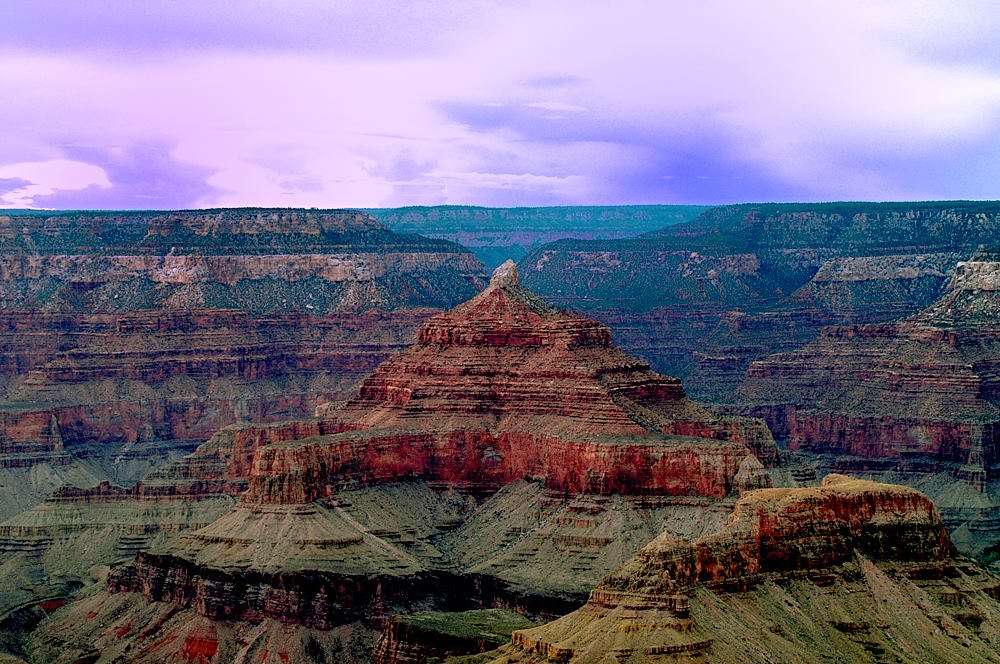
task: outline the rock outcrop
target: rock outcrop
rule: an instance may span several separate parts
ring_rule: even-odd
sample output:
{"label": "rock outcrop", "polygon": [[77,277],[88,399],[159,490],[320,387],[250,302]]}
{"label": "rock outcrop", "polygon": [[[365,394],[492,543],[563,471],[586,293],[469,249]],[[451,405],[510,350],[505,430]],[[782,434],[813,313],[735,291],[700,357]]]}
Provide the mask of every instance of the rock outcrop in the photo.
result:
{"label": "rock outcrop", "polygon": [[537,478],[552,490],[566,493],[723,496],[768,481],[760,462],[771,463],[777,455],[769,433],[758,421],[713,415],[686,399],[678,379],[654,374],[646,364],[611,347],[609,329],[591,320],[556,309],[519,285],[515,265],[510,261],[497,269],[487,289],[465,304],[429,320],[420,330],[418,344],[384,362],[362,385],[357,396],[340,407],[320,406],[318,414],[340,433],[267,446],[256,454],[244,503],[304,503],[335,494],[338,489],[411,477],[491,492],[521,477]]}
{"label": "rock outcrop", "polygon": [[[203,527],[138,553],[133,564],[117,567],[108,575],[107,592],[175,605],[191,622],[288,623],[319,631],[337,630],[358,622],[379,631],[389,616],[428,608],[451,612],[505,607],[548,618],[576,607],[589,587],[661,529],[696,537],[720,523],[738,492],[770,484],[765,467],[776,459],[774,443],[762,422],[744,417],[718,417],[687,400],[678,380],[651,372],[646,364],[614,349],[605,326],[549,305],[520,286],[514,264],[499,267],[485,291],[447,313],[431,318],[421,329],[417,344],[381,364],[345,405],[320,405],[315,419],[226,428],[192,454],[132,488],[136,500],[228,498],[247,484],[236,508]],[[138,661],[162,632],[156,629],[122,637],[121,647]],[[42,636],[50,650],[65,637],[45,631]],[[129,620],[138,620],[141,602],[129,599]],[[119,601],[93,600],[108,610],[122,610]],[[75,653],[76,645],[64,642],[59,647]],[[102,612],[100,620],[123,621]]]}
{"label": "rock outcrop", "polygon": [[[382,364],[362,385],[356,397],[340,407],[320,406],[317,419],[225,429],[189,457],[140,483],[134,491],[144,496],[231,494],[248,485],[235,512],[177,542],[169,554],[219,568],[252,568],[286,572],[300,564],[314,570],[319,559],[353,574],[386,569],[395,574],[414,574],[438,564],[441,553],[430,540],[442,531],[436,524],[461,525],[478,501],[526,478],[553,495],[548,508],[536,505],[536,514],[559,511],[572,495],[624,495],[651,502],[640,511],[684,509],[689,496],[702,496],[701,503],[770,483],[763,464],[775,460],[773,441],[760,420],[715,416],[687,400],[677,380],[659,375],[611,347],[609,331],[600,324],[552,307],[519,286],[513,263],[499,267],[486,291],[446,314],[432,318],[422,327],[417,344]],[[424,491],[398,508],[404,525],[381,526],[375,531],[423,533],[404,551],[379,545],[362,524],[383,518],[353,513],[352,503],[365,486],[380,494],[400,482],[427,483],[448,491],[446,499]],[[598,553],[619,538],[600,525],[604,509],[596,502],[584,517],[565,519],[578,531],[565,539],[594,549],[583,577],[614,562]],[[462,560],[469,568],[517,567],[495,560],[496,552],[511,544],[502,538],[493,549]],[[499,495],[499,501],[525,501],[524,489]],[[445,537],[439,541],[456,552],[464,550],[461,539]],[[523,539],[539,527],[538,518],[531,528],[520,527]],[[657,497],[679,497],[678,503],[657,502]],[[299,546],[315,547],[303,559]],[[471,537],[474,526],[457,529]],[[506,502],[511,515],[523,511]]]}
{"label": "rock outcrop", "polygon": [[738,502],[730,522],[718,533],[690,542],[662,535],[601,582],[583,608],[545,626],[514,633],[512,643],[494,654],[493,662],[654,662],[699,657],[715,662],[867,661],[900,660],[990,662],[999,658],[1000,581],[957,556],[933,502],[913,489],[830,475],[820,488],[766,489],[747,494]]}

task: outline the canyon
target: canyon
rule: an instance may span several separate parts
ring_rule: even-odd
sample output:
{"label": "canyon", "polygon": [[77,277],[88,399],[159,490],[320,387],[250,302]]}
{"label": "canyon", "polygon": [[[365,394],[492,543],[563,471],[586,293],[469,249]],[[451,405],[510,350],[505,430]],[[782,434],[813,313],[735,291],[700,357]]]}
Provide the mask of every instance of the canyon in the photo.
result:
{"label": "canyon", "polygon": [[[382,363],[344,405],[320,404],[313,420],[229,427],[192,453],[110,500],[151,505],[166,500],[203,509],[239,498],[212,523],[176,534],[163,527],[129,564],[114,566],[102,588],[92,586],[59,612],[77,625],[73,630],[40,628],[29,647],[33,658],[98,656],[151,662],[184,655],[194,629],[222,660],[287,654],[299,647],[271,627],[297,624],[326,656],[333,657],[332,635],[347,631],[372,645],[387,616],[432,608],[450,613],[499,608],[515,609],[541,619],[555,617],[581,603],[594,583],[662,531],[694,537],[719,527],[740,492],[769,485],[777,451],[764,422],[740,416],[718,416],[689,401],[677,380],[651,372],[647,364],[613,348],[605,326],[551,306],[519,285],[516,267],[510,261],[499,268],[484,291],[450,311],[430,318],[421,328],[415,345]],[[272,630],[243,647],[232,633],[248,629]],[[77,501],[100,500],[102,488],[71,492]],[[114,632],[87,630],[112,621]]]}
{"label": "canyon", "polygon": [[553,303],[580,311],[610,326],[623,350],[647,359],[656,370],[680,377],[694,399],[724,403],[743,381],[750,364],[771,354],[792,350],[816,338],[825,325],[891,322],[919,311],[939,297],[959,261],[965,261],[983,246],[993,247],[1000,232],[1000,205],[994,202],[939,202],[921,203],[746,204],[711,208],[690,222],[673,225],[635,238],[608,240],[567,239],[539,247],[519,262],[525,285]]}
{"label": "canyon", "polygon": [[[996,661],[998,579],[964,554],[995,564],[1000,532],[996,384],[1000,259],[995,252],[1000,205],[944,201],[923,204],[773,204],[718,207],[640,237],[585,239],[593,219],[692,211],[587,209],[579,235],[534,248],[518,265],[503,262],[488,283],[477,257],[449,241],[395,233],[364,212],[247,209],[165,213],[65,213],[0,217],[0,497],[0,607],[0,647],[12,661],[405,662],[469,655],[469,662],[815,661],[849,652],[855,661],[913,660]],[[479,219],[487,231],[506,218],[535,219],[540,212],[415,209],[377,214],[392,225],[421,224],[445,237],[453,220]],[[491,263],[514,238],[493,234],[483,241]],[[557,226],[574,215],[559,209]]]}
{"label": "canyon", "polygon": [[488,268],[493,269],[508,259],[518,261],[535,248],[565,238],[588,239],[626,238],[657,230],[669,225],[691,221],[708,208],[694,205],[635,205],[496,208],[453,205],[371,209],[365,210],[389,228],[400,233],[414,233],[429,237],[450,240],[470,249]]}
{"label": "canyon", "polygon": [[917,487],[937,501],[956,542],[966,554],[981,556],[1000,543],[1000,483],[993,468],[996,442],[996,317],[997,243],[1000,208],[995,202],[940,202],[907,204],[859,203],[738,205],[710,209],[695,220],[632,239],[605,241],[564,240],[541,248],[521,261],[525,283],[553,302],[566,304],[608,324],[625,351],[646,358],[653,368],[682,377],[686,391],[717,412],[762,416],[784,451],[787,484],[814,482],[826,472],[844,472]]}
{"label": "canyon", "polygon": [[979,553],[1000,538],[996,523],[997,444],[1000,425],[997,378],[1000,361],[1000,317],[1000,262],[995,254],[979,252],[969,260],[958,263],[942,295],[926,308],[895,323],[826,327],[815,341],[795,351],[774,355],[750,364],[746,379],[732,399],[746,411],[759,414],[796,457],[824,472],[842,471],[905,482],[921,488],[936,500],[956,538],[967,552]]}
{"label": "canyon", "polygon": [[425,318],[474,294],[484,285],[483,266],[466,250],[446,241],[393,233],[362,212],[242,209],[163,213],[106,212],[2,215],[0,221],[0,488],[4,499],[0,517],[6,518],[43,499],[61,485],[91,486],[105,479],[129,485],[158,466],[191,451],[220,428],[235,422],[271,421],[309,415],[319,403],[348,397],[360,379],[393,351],[406,346]]}

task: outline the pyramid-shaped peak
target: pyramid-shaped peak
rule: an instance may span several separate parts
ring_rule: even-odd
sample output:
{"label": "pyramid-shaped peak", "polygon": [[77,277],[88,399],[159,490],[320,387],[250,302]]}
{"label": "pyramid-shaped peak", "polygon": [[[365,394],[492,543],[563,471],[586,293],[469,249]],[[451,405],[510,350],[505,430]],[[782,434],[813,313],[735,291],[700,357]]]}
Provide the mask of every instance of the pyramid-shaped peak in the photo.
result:
{"label": "pyramid-shaped peak", "polygon": [[494,271],[489,286],[470,300],[427,321],[419,333],[419,342],[455,346],[468,346],[513,347],[558,345],[580,347],[610,347],[610,330],[598,322],[556,307],[519,284],[516,264],[509,259]]}
{"label": "pyramid-shaped peak", "polygon": [[494,270],[489,285],[490,288],[501,288],[519,285],[519,277],[516,264],[513,260],[509,259]]}

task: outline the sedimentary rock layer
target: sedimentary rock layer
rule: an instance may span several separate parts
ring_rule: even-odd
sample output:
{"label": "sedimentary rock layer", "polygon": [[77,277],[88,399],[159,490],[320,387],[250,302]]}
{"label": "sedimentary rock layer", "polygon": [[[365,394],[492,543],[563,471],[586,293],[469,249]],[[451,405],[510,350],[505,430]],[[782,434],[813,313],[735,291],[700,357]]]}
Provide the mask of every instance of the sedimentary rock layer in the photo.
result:
{"label": "sedimentary rock layer", "polygon": [[226,495],[204,496],[194,500],[137,496],[134,490],[127,490],[105,483],[88,489],[62,488],[42,503],[0,522],[0,553],[4,573],[0,578],[0,611],[7,611],[34,598],[65,597],[81,586],[99,578],[108,565],[130,560],[139,551],[164,542],[168,534],[202,527],[216,520],[232,508],[235,499]]}
{"label": "sedimentary rock layer", "polygon": [[395,231],[451,240],[471,249],[491,269],[509,259],[518,260],[540,244],[566,238],[592,239],[630,237],[693,219],[707,207],[680,205],[599,206],[490,208],[447,205],[449,206],[411,207],[368,210],[374,217]]}
{"label": "sedimentary rock layer", "polygon": [[813,340],[824,325],[888,322],[920,310],[939,296],[955,264],[985,244],[992,247],[1000,227],[1000,208],[995,203],[945,202],[937,203],[867,203],[746,205],[712,208],[695,220],[637,238],[601,241],[566,240],[539,247],[519,263],[527,286],[551,301],[581,311],[611,326],[622,349],[649,360],[655,369],[683,378],[690,395],[702,400],[726,401],[743,379],[750,362]]}
{"label": "sedimentary rock layer", "polygon": [[550,624],[513,634],[512,644],[495,653],[494,662],[654,662],[696,656],[713,662],[878,661],[882,658],[915,657],[922,661],[995,661],[998,656],[997,634],[1000,627],[1000,582],[971,563],[958,559],[935,507],[925,496],[907,488],[832,476],[818,489],[765,489],[748,494],[738,502],[732,519],[722,531],[692,543],[661,536],[600,584],[585,607]]}
{"label": "sedimentary rock layer", "polygon": [[[235,509],[201,528],[137,555],[135,563],[111,571],[106,588],[112,594],[140,593],[153,602],[168,602],[201,619],[258,623],[280,621],[325,631],[357,621],[380,622],[393,613],[428,607],[450,610],[509,605],[534,614],[565,612],[582,599],[582,591],[662,527],[679,534],[702,533],[723,518],[725,497],[770,483],[763,464],[775,461],[774,443],[762,421],[716,416],[687,400],[677,380],[650,372],[648,365],[611,348],[607,327],[555,308],[519,286],[513,262],[499,268],[485,292],[424,324],[414,346],[382,364],[345,405],[321,405],[314,419],[224,429],[196,452],[131,489],[137,500],[198,500],[248,487]],[[130,636],[128,649],[141,649],[148,635]]]}
{"label": "sedimentary rock layer", "polygon": [[695,585],[736,588],[756,586],[761,576],[770,573],[792,573],[823,569],[849,560],[858,552],[873,560],[914,561],[931,564],[954,557],[957,553],[934,504],[921,493],[908,487],[882,484],[829,474],[820,487],[763,489],[748,494],[736,503],[731,519],[721,531],[690,544],[666,536],[654,541],[621,569],[604,578],[599,590],[666,594],[683,591]]}
{"label": "sedimentary rock layer", "polygon": [[[64,652],[124,653],[129,661],[154,661],[185,641],[184,636],[168,646],[172,634],[186,634],[189,629],[216,634],[257,629],[284,621],[284,634],[273,634],[268,650],[295,653],[290,661],[311,661],[296,650],[294,634],[303,634],[323,643],[361,618],[371,631],[373,641],[344,661],[369,662],[376,651],[375,640],[389,616],[419,610],[462,611],[487,607],[509,607],[547,621],[582,605],[590,588],[663,529],[693,539],[722,525],[732,502],[690,498],[565,495],[548,492],[537,483],[518,481],[483,502],[442,485],[414,481],[345,491],[334,500],[302,505],[241,505],[197,531],[187,531],[167,542],[161,538],[132,564],[115,568],[107,581],[114,593],[89,591],[74,596],[63,612],[43,626],[35,638],[37,658]],[[236,645],[214,636],[221,653]],[[161,621],[164,606],[170,618]]]}
{"label": "sedimentary rock layer", "polygon": [[997,447],[1000,436],[1000,327],[997,323],[1000,301],[994,283],[1000,272],[1000,263],[988,259],[959,263],[948,291],[927,309],[899,323],[827,328],[816,341],[794,352],[774,356],[753,364],[737,398],[766,419],[777,436],[788,440],[788,448],[910,463],[921,459],[934,460],[937,471],[951,468],[982,490],[998,457]]}
{"label": "sedimentary rock layer", "polygon": [[130,484],[159,464],[195,447],[222,427],[235,422],[270,421],[309,416],[320,402],[347,398],[361,378],[394,351],[408,344],[420,323],[433,313],[468,298],[483,285],[482,265],[468,252],[449,242],[393,233],[359,212],[243,209],[170,212],[19,214],[0,216],[0,404],[0,463],[4,468],[81,463],[96,477]]}
{"label": "sedimentary rock layer", "polygon": [[383,363],[362,385],[357,396],[342,406],[321,406],[317,413],[338,433],[266,446],[256,454],[244,502],[305,503],[332,494],[340,487],[377,483],[409,476],[492,492],[519,477],[539,478],[550,489],[569,493],[699,495],[718,497],[767,481],[760,462],[772,463],[776,455],[769,432],[756,420],[714,416],[686,398],[678,380],[653,373],[646,364],[611,347],[608,329],[592,320],[556,309],[520,286],[513,262],[497,269],[488,289],[470,301],[425,323],[415,346]]}

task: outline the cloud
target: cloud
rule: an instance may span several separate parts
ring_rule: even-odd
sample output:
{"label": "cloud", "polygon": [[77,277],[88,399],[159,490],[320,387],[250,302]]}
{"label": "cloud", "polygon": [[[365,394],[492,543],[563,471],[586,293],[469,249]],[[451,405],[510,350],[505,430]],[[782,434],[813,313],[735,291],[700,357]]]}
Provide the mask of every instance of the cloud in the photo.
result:
{"label": "cloud", "polygon": [[14,163],[0,166],[0,179],[13,185],[0,196],[0,207],[17,208],[38,207],[36,200],[62,192],[87,189],[91,187],[98,189],[108,189],[111,185],[104,170],[89,163],[67,159],[55,159],[46,161]]}
{"label": "cloud", "polygon": [[[0,89],[15,91],[0,108],[0,163],[29,164],[68,158],[103,170],[108,180],[24,197],[61,205],[141,206],[234,205],[374,206],[413,203],[545,204],[869,198],[996,197],[1000,127],[1000,57],[990,41],[1000,27],[1000,10],[985,2],[817,0],[667,2],[567,0],[533,2],[281,3],[250,0],[236,13],[231,3],[131,3],[103,0],[54,12],[54,0],[13,1],[0,10]],[[28,173],[7,170],[4,175],[42,184]]]}
{"label": "cloud", "polygon": [[0,195],[28,188],[33,184],[31,181],[18,177],[12,177],[4,178],[0,177]]}
{"label": "cloud", "polygon": [[523,80],[523,85],[528,88],[543,90],[555,90],[571,88],[585,83],[587,80],[580,76],[571,74],[551,74],[547,75],[535,76]]}
{"label": "cloud", "polygon": [[526,103],[523,105],[528,108],[560,112],[578,113],[585,112],[587,109],[581,106],[559,102],[549,101],[536,102]]}
{"label": "cloud", "polygon": [[149,144],[123,147],[101,147],[77,145],[64,145],[63,150],[73,163],[86,165],[90,172],[100,172],[104,176],[93,181],[80,180],[76,184],[83,186],[52,186],[50,191],[31,192],[30,205],[34,207],[65,209],[161,209],[189,207],[215,190],[206,180],[212,173],[208,169],[180,162],[172,157],[165,145]]}

